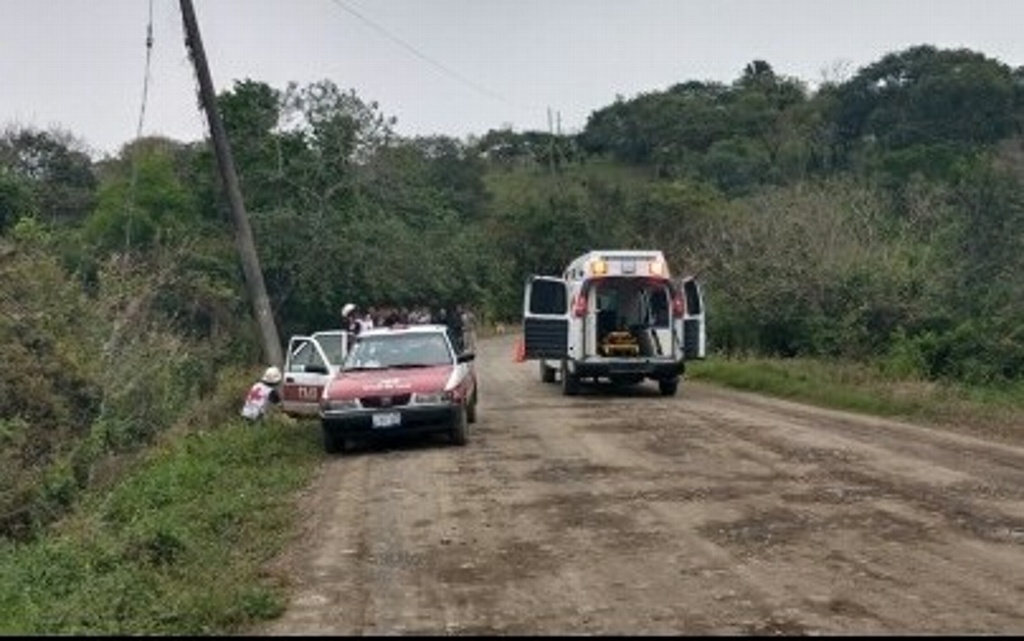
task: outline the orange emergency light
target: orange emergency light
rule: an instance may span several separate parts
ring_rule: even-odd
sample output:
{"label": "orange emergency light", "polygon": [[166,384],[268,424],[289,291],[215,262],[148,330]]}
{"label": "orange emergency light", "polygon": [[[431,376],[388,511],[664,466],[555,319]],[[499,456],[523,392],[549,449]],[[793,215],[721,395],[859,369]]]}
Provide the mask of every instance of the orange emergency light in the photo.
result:
{"label": "orange emergency light", "polygon": [[648,267],[650,275],[661,276],[667,276],[667,270],[666,265],[663,261],[657,260],[649,262]]}

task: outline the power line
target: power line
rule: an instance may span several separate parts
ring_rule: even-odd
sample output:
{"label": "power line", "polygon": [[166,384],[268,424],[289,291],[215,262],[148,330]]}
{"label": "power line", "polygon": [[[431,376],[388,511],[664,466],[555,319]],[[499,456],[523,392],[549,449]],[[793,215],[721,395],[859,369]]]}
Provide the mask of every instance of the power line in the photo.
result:
{"label": "power line", "polygon": [[141,137],[144,121],[148,98],[148,90],[151,73],[151,61],[153,45],[153,0],[149,0],[148,19],[146,33],[146,50],[145,67],[141,105],[139,118],[136,133],[136,138]]}
{"label": "power line", "polygon": [[[145,45],[146,49],[141,105],[136,131],[135,143],[141,138],[143,129],[148,98],[148,91],[151,74],[151,64],[153,44],[153,0],[149,0]],[[133,147],[131,165],[131,171],[127,209],[128,218],[125,231],[125,251],[129,250],[131,242],[131,229],[134,216],[138,174],[138,148],[137,144]]]}
{"label": "power line", "polygon": [[340,0],[331,0],[334,4],[373,29],[388,39],[397,44],[423,61],[434,67],[446,75],[486,96],[516,107],[528,109],[536,108],[514,102],[495,92],[465,77],[443,64],[426,55],[412,45],[391,33],[384,27],[364,16]]}

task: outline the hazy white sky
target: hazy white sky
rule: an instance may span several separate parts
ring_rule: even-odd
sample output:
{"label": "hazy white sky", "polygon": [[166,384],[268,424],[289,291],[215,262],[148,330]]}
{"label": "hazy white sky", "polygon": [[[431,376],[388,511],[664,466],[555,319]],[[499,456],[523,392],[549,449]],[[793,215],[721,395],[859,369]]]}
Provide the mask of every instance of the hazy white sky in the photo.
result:
{"label": "hazy white sky", "polygon": [[[385,115],[396,117],[400,135],[482,135],[490,129],[548,130],[548,109],[565,134],[581,130],[591,112],[613,103],[617,95],[628,98],[690,80],[733,82],[750,60],[764,59],[779,73],[815,84],[824,76],[845,78],[888,53],[923,43],[945,48],[970,48],[1014,67],[1024,66],[1024,0],[192,0],[217,91],[229,89],[236,80],[253,79],[283,90],[289,80],[304,84],[329,78],[344,90],[354,89],[363,101],[376,101]],[[179,0],[0,0],[0,127],[15,125],[70,130],[98,153],[114,152],[136,136],[141,109],[146,56],[146,30],[152,7],[153,43],[143,134],[160,134],[188,142],[206,136],[205,118],[197,107],[195,75],[184,44]]]}

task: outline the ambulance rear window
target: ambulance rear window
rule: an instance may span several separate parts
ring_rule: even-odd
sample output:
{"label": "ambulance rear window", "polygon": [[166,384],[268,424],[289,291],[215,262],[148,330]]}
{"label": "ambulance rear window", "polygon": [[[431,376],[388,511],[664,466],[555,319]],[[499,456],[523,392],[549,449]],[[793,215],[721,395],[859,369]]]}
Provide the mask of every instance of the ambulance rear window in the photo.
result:
{"label": "ambulance rear window", "polygon": [[533,283],[530,292],[529,312],[536,314],[542,314],[561,315],[566,313],[568,308],[567,294],[565,286],[559,282],[537,280]]}

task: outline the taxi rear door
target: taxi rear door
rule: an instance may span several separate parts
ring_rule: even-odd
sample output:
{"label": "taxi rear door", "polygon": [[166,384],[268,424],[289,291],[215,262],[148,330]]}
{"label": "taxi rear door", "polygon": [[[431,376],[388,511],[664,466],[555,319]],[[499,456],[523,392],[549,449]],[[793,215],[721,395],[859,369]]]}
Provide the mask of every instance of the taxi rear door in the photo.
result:
{"label": "taxi rear door", "polygon": [[284,370],[284,381],[282,387],[282,408],[286,414],[296,417],[309,417],[318,415],[320,397],[324,388],[337,369],[337,365],[332,365],[324,349],[314,336],[292,336],[289,341]]}

